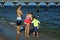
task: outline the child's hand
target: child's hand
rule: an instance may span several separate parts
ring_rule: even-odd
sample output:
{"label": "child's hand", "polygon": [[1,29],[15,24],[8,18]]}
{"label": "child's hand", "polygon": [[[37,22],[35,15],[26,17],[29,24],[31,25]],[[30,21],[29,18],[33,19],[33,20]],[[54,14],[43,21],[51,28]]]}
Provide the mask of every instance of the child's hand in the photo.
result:
{"label": "child's hand", "polygon": [[39,27],[41,25],[39,22]]}

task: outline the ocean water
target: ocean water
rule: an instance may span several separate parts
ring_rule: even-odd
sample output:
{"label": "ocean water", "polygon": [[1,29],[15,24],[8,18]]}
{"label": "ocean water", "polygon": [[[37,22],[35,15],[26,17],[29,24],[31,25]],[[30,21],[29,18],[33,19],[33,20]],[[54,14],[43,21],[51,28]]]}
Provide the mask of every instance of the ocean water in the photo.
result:
{"label": "ocean water", "polygon": [[[22,6],[23,17],[22,15],[23,21],[25,17],[28,12],[33,12],[34,16],[38,17],[37,18],[41,23],[41,28],[60,28],[60,7],[58,7],[58,8],[54,6],[52,7],[46,8],[48,7],[39,7],[39,12],[36,12],[36,6],[29,7],[31,6],[28,7],[24,6],[23,8]],[[16,16],[17,18],[16,11],[16,7],[3,7],[5,8],[0,8],[0,21],[3,20],[13,24],[16,23]]]}

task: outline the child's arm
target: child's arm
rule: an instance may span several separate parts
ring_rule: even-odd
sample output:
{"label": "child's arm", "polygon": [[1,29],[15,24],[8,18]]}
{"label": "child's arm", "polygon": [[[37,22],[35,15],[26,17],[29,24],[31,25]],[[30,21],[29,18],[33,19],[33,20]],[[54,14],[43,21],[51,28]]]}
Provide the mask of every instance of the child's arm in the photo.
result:
{"label": "child's arm", "polygon": [[38,24],[39,24],[40,27],[41,22],[40,24],[40,20]]}
{"label": "child's arm", "polygon": [[40,24],[41,24],[39,20],[38,22]]}
{"label": "child's arm", "polygon": [[35,23],[33,21],[30,23]]}

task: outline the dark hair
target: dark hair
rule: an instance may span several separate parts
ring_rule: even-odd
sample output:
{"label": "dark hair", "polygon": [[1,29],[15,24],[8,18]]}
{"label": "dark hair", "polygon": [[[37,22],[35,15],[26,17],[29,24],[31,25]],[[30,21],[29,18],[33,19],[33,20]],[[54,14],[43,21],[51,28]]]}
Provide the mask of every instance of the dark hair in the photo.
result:
{"label": "dark hair", "polygon": [[35,17],[34,15],[33,18],[37,19],[36,15]]}
{"label": "dark hair", "polygon": [[17,8],[20,7],[21,7],[21,5],[20,3],[17,7]]}
{"label": "dark hair", "polygon": [[34,13],[30,12],[27,14],[31,14],[34,15],[32,14]]}

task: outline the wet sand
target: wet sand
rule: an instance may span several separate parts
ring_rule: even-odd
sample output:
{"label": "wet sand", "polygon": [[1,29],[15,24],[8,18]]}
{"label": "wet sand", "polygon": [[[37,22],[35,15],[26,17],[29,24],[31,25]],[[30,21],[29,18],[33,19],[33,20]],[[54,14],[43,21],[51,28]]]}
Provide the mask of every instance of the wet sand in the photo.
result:
{"label": "wet sand", "polygon": [[0,35],[0,40],[7,40],[7,38],[1,34]]}
{"label": "wet sand", "polygon": [[[0,34],[2,34],[1,37],[3,37],[3,39],[14,40],[16,39],[16,30],[14,30],[15,29],[15,27],[13,27],[12,25],[10,25],[8,23],[0,23]],[[6,37],[6,38],[4,38],[4,37]],[[5,36],[3,37],[3,36]]]}
{"label": "wet sand", "polygon": [[0,23],[0,34],[3,34],[1,35],[0,36],[0,40],[60,40],[59,36],[60,37],[60,36],[56,35],[55,33],[44,33],[40,32],[39,35],[39,37],[34,37],[33,38],[32,33],[29,38],[25,37],[24,32],[24,31],[19,34],[16,34],[16,27],[8,24],[9,23]]}

